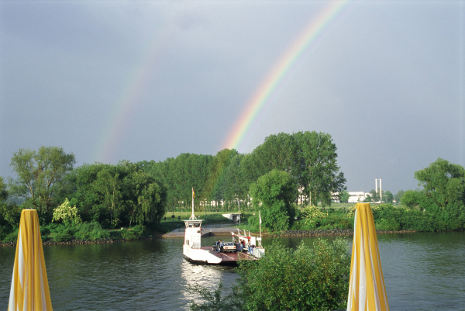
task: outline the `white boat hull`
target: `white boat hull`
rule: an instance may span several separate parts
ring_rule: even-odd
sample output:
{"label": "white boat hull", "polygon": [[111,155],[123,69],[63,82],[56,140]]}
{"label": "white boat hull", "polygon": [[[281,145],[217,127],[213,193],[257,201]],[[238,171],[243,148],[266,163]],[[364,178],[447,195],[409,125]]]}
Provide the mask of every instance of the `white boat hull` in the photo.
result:
{"label": "white boat hull", "polygon": [[209,250],[203,249],[196,249],[192,248],[188,245],[184,244],[183,247],[183,253],[184,257],[190,261],[201,263],[212,264],[219,264],[223,261],[222,260],[221,258],[216,256],[209,252]]}

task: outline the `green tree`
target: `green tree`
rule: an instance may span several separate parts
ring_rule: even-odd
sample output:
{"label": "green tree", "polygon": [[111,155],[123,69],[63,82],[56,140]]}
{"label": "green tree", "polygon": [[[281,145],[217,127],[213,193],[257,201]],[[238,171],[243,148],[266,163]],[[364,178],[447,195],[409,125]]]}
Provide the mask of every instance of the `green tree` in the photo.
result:
{"label": "green tree", "polygon": [[392,203],[394,198],[394,197],[392,193],[393,192],[387,191],[383,191],[383,202],[388,203]]}
{"label": "green tree", "polygon": [[54,196],[56,186],[68,172],[72,170],[75,160],[74,155],[65,153],[61,147],[46,147],[42,146],[36,151],[21,149],[12,156],[11,165],[17,175],[17,179],[15,183],[11,185],[12,193],[17,196],[25,200],[25,206],[30,206],[37,209],[41,220],[47,222],[51,220],[53,208],[57,203]]}
{"label": "green tree", "polygon": [[419,181],[419,185],[423,186],[426,197],[439,207],[444,208],[449,204],[465,204],[465,169],[459,165],[450,163],[443,159],[439,158],[428,167],[422,170],[415,172],[415,178]]}
{"label": "green tree", "polygon": [[291,134],[280,133],[276,135],[271,135],[266,138],[264,143],[256,148],[251,154],[246,156],[242,164],[245,172],[244,177],[251,183],[261,176],[273,169],[278,169],[289,173],[298,186],[303,188],[305,194],[309,199],[309,204],[315,204],[320,203],[324,205],[331,205],[332,193],[336,192],[340,192],[345,189],[345,179],[337,163],[336,145],[334,144],[330,135],[325,133],[309,132],[308,131]]}
{"label": "green tree", "polygon": [[379,193],[378,193],[373,189],[368,193],[370,193],[365,200],[365,202],[379,202],[380,200],[380,198]]}
{"label": "green tree", "polygon": [[8,198],[8,194],[6,186],[3,179],[0,175],[0,203],[4,201]]}
{"label": "green tree", "polygon": [[120,225],[120,220],[119,216],[123,209],[121,208],[123,202],[121,201],[122,193],[121,182],[120,184],[119,178],[120,176],[117,167],[111,166],[107,166],[97,174],[97,178],[94,184],[98,193],[102,199],[101,203],[101,207],[104,211],[108,211],[109,217],[110,215],[109,224],[104,224],[111,227],[116,227]]}
{"label": "green tree", "polygon": [[84,165],[74,170],[67,178],[68,183],[74,185],[66,195],[70,195],[70,202],[77,206],[83,221],[96,221],[106,228],[113,228],[121,226],[131,226],[135,224],[150,225],[159,222],[165,211],[166,203],[166,188],[146,172],[148,164],[131,163],[125,160],[116,165],[97,164],[89,165]]}
{"label": "green tree", "polygon": [[215,191],[214,199],[217,200],[222,199],[229,200],[233,200],[238,199],[245,200],[247,196],[250,184],[249,184],[244,176],[241,168],[241,164],[244,157],[244,155],[236,154],[231,160],[229,164],[225,169],[223,173],[218,181],[217,186],[218,190]]}
{"label": "green tree", "polygon": [[17,228],[19,222],[20,212],[20,208],[16,204],[7,202],[8,194],[6,185],[4,182],[2,177],[0,177],[0,241],[9,233]]}
{"label": "green tree", "polygon": [[300,157],[300,169],[301,173],[299,177],[299,184],[304,188],[304,192],[308,195],[310,204],[315,205],[319,202],[325,205],[331,205],[332,193],[336,192],[340,192],[345,189],[345,184],[346,180],[337,163],[337,149],[330,135],[325,133],[309,132],[299,132],[294,135],[296,142],[299,147]]}
{"label": "green tree", "polygon": [[124,198],[127,205],[129,217],[129,227],[134,224],[143,225],[147,225],[159,223],[165,212],[166,200],[166,191],[164,187],[150,176],[144,172],[133,167],[130,173],[124,178],[124,187],[126,190],[125,198]]}
{"label": "green tree", "polygon": [[253,151],[252,156],[255,168],[255,173],[258,174],[255,179],[274,169],[285,171],[294,178],[296,183],[298,183],[298,176],[300,172],[299,160],[299,147],[295,140],[294,135],[284,133],[280,133],[275,135],[271,135],[266,138],[263,144],[260,145]]}
{"label": "green tree", "polygon": [[341,192],[340,197],[340,202],[343,203],[348,203],[349,197],[350,197],[349,193],[345,190]]}
{"label": "green tree", "polygon": [[97,178],[97,174],[107,166],[104,164],[90,164],[92,165],[85,164],[71,171],[62,182],[68,186],[60,188],[59,198],[61,203],[69,196],[71,204],[76,205],[79,211],[80,216],[84,222],[99,221],[99,213],[102,200],[100,193],[97,189],[96,185],[94,184]]}
{"label": "green tree", "polygon": [[403,195],[405,192],[404,190],[400,190],[394,195],[394,199],[397,203],[401,202],[401,199]]}
{"label": "green tree", "polygon": [[224,149],[217,153],[211,162],[209,168],[208,177],[205,182],[205,184],[202,195],[206,199],[213,199],[217,200],[224,199],[226,190],[227,183],[225,179],[226,168],[228,167],[232,160],[238,153],[236,150]]}
{"label": "green tree", "polygon": [[331,202],[332,193],[344,190],[345,179],[337,163],[336,147],[329,134],[313,132],[300,132],[293,134],[281,133],[269,136],[250,154],[241,155],[235,150],[221,150],[215,156],[184,153],[161,162],[147,161],[141,162],[141,168],[152,177],[164,184],[167,190],[167,204],[175,208],[181,206],[189,208],[191,200],[191,187],[196,190],[197,197],[196,204],[203,201],[216,200],[225,200],[228,207],[234,202],[246,201],[250,185],[263,175],[274,169],[282,170],[288,173],[297,185],[303,188],[306,195],[311,198],[311,204],[321,203],[328,206]]}
{"label": "green tree", "polygon": [[263,226],[273,231],[287,230],[293,221],[294,215],[294,211],[292,204],[297,199],[297,187],[289,174],[283,171],[273,170],[257,179],[257,182],[251,185],[250,190],[250,194],[253,199],[253,205],[255,209],[261,211],[262,221]]}

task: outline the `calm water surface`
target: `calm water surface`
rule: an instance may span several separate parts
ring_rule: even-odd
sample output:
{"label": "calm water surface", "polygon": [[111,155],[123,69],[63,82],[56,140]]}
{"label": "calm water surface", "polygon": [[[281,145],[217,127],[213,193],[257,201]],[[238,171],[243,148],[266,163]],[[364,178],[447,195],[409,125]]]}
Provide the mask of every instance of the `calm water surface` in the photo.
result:
{"label": "calm water surface", "polygon": [[[188,286],[198,284],[212,287],[222,281],[226,288],[230,287],[238,277],[234,269],[190,264],[182,258],[182,240],[177,239],[130,242],[104,245],[56,246],[45,247],[44,251],[54,310],[186,310],[191,300],[195,298],[187,289]],[[392,310],[465,310],[465,233],[442,233],[438,234],[418,233],[414,234],[378,235],[380,251],[389,303]],[[6,308],[9,293],[15,248],[0,248],[0,308]],[[303,239],[282,239],[289,246],[296,246]],[[212,244],[215,238],[208,238],[204,244]],[[305,238],[304,243],[311,243],[312,239]],[[264,240],[265,246],[272,240]]]}

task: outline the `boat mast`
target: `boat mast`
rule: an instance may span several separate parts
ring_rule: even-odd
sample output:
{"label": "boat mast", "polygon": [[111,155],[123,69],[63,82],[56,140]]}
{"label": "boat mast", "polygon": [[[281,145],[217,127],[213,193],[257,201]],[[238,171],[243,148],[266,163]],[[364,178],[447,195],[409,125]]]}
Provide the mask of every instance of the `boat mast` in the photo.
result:
{"label": "boat mast", "polygon": [[192,212],[190,217],[189,220],[195,220],[196,218],[194,214],[194,203],[195,193],[193,187],[192,188]]}

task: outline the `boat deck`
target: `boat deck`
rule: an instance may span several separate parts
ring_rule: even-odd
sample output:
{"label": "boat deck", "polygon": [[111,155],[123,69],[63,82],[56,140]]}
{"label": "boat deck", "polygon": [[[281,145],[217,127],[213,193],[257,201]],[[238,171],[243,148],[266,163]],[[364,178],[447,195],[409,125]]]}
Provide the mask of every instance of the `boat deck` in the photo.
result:
{"label": "boat deck", "polygon": [[210,252],[210,253],[222,259],[222,263],[220,264],[236,264],[241,260],[257,260],[257,258],[245,252],[216,252],[214,249],[213,251],[211,246],[205,246],[201,248],[207,250]]}

